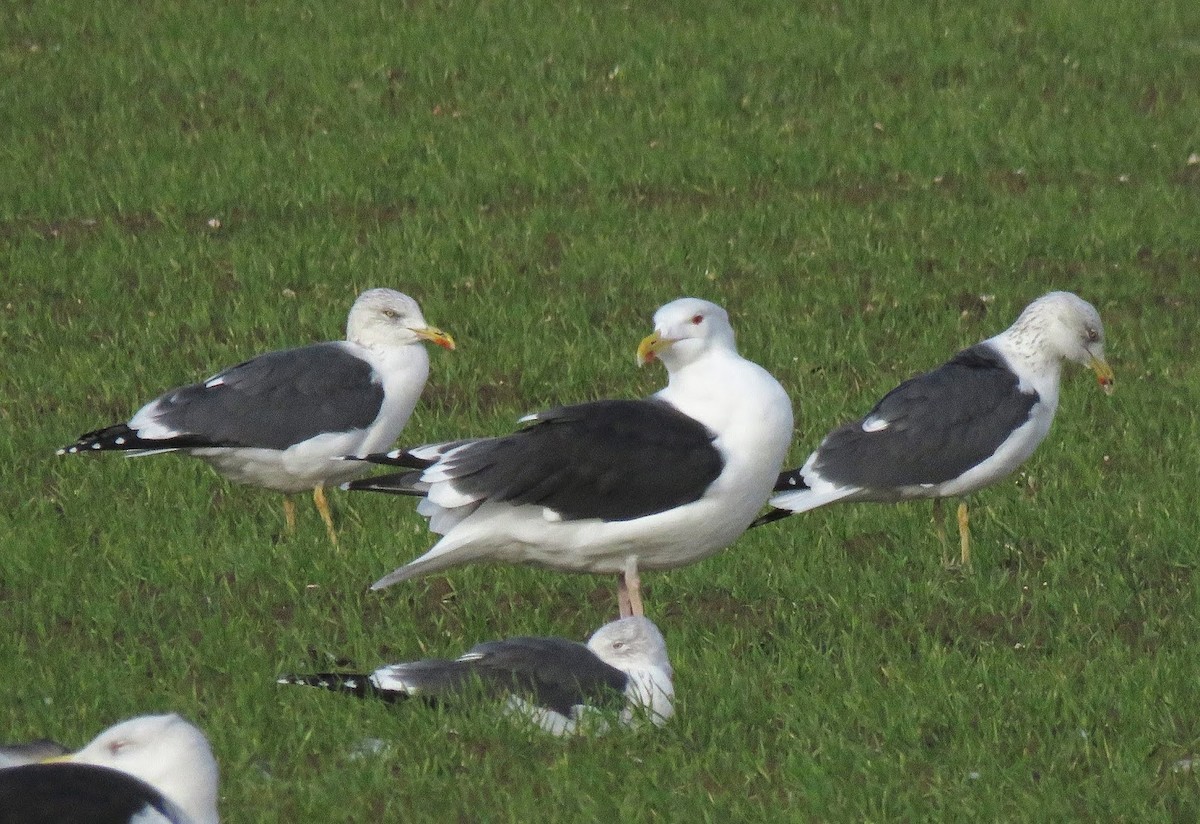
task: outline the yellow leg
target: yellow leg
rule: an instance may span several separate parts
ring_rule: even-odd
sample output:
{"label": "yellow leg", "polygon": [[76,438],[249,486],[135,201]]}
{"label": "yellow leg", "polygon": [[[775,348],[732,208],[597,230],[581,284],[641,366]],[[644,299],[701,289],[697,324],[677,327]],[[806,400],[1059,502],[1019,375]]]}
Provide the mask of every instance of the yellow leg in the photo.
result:
{"label": "yellow leg", "polygon": [[963,570],[970,570],[971,566],[970,539],[969,515],[967,502],[963,501],[959,503],[957,514],[960,540],[961,562]]}
{"label": "yellow leg", "polygon": [[949,568],[952,564],[949,554],[944,518],[943,503],[941,498],[933,498],[933,513],[932,517],[941,549],[943,566]]}
{"label": "yellow leg", "polygon": [[336,548],[338,545],[338,540],[334,525],[331,511],[325,495],[322,486],[318,486],[314,488],[313,495],[314,502],[319,513],[325,524],[330,541]]}
{"label": "yellow leg", "polygon": [[618,577],[618,595],[620,618],[635,616],[640,617],[644,616],[644,610],[640,594],[640,578],[637,567],[637,556],[629,556],[626,560],[625,569]]}
{"label": "yellow leg", "polygon": [[290,495],[284,495],[285,534],[290,535],[294,534],[296,529],[296,512],[295,503]]}

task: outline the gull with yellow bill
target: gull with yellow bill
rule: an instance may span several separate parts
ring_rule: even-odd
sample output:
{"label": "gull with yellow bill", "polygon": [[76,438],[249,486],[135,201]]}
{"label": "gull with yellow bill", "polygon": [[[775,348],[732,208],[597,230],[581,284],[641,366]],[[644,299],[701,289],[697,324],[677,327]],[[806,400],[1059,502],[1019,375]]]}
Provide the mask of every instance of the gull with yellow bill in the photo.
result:
{"label": "gull with yellow bill", "polygon": [[655,331],[638,346],[639,364],[660,360],[669,374],[667,387],[641,400],[602,400],[551,409],[521,418],[524,428],[504,437],[461,440],[370,456],[372,462],[407,468],[408,472],[357,480],[345,487],[421,497],[418,510],[442,539],[425,554],[374,583],[375,589],[469,563],[528,564],[573,572],[618,574],[620,615],[643,615],[638,574],[640,569],[667,569],[697,562],[730,545],[744,532],[769,497],[792,435],[792,409],[786,392],[766,370],[738,354],[727,312],[715,303],[683,297],[660,308],[654,316]]}
{"label": "gull with yellow bill", "polygon": [[[136,456],[178,451],[204,460],[229,480],[290,494],[310,490],[334,545],[338,539],[323,487],[358,477],[365,471],[361,466],[337,459],[346,454],[364,455],[385,449],[397,438],[415,408],[428,376],[429,359],[423,342],[454,349],[452,337],[427,324],[416,301],[401,292],[379,288],[363,292],[355,301],[348,315],[346,340],[320,343],[259,355],[201,382],[174,389],[142,407],[129,421],[86,433],[73,444],[58,450],[58,455],[117,450]],[[288,531],[295,528],[295,509],[289,497],[284,500]]]}
{"label": "gull with yellow bill", "polygon": [[[1094,306],[1074,294],[1056,290],[1030,303],[1009,329],[961,351],[938,368],[905,381],[882,398],[865,417],[840,426],[829,433],[801,467],[781,474],[771,503],[776,509],[756,521],[757,525],[839,501],[893,502],[918,498],[933,498],[936,525],[944,546],[941,499],[965,495],[1007,477],[1030,457],[1049,432],[1058,404],[1062,363],[1068,359],[1092,368],[1104,392],[1113,392],[1114,373],[1104,357],[1104,327]],[[959,502],[960,565],[970,567],[969,519],[966,502]]]}

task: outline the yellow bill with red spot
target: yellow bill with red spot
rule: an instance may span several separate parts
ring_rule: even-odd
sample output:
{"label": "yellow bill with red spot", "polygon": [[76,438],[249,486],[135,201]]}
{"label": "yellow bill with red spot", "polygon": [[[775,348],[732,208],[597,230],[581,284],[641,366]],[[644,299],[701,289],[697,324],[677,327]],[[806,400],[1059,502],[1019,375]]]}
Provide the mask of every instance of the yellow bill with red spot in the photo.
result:
{"label": "yellow bill with red spot", "polygon": [[1095,372],[1099,384],[1101,388],[1107,395],[1111,395],[1115,388],[1115,376],[1113,371],[1109,364],[1103,359],[1092,355],[1090,367]]}
{"label": "yellow bill with red spot", "polygon": [[640,343],[637,350],[637,362],[638,366],[642,366],[655,360],[659,353],[669,348],[674,342],[673,340],[664,338],[656,331],[643,339]]}
{"label": "yellow bill with red spot", "polygon": [[434,344],[447,350],[454,350],[456,347],[454,340],[450,335],[435,327],[429,326],[421,329],[414,329],[413,332],[418,338]]}

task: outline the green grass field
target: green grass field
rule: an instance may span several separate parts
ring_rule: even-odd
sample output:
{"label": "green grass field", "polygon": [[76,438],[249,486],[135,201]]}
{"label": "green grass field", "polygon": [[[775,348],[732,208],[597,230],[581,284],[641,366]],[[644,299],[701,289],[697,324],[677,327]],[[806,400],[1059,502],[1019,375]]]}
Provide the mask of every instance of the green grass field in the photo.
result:
{"label": "green grass field", "polygon": [[[1200,477],[1200,221],[1200,35],[1200,4],[1185,2],[833,3],[125,3],[65,1],[0,7],[0,525],[0,740],[49,735],[76,746],[119,718],[172,708],[206,729],[222,767],[221,812],[226,821],[804,821],[1196,821],[1200,816],[1200,603],[1196,477]],[[975,574],[944,571],[926,503],[832,507],[751,532],[727,551],[693,567],[645,576],[649,611],[665,632],[676,670],[677,718],[657,732],[561,742],[495,721],[489,713],[386,706],[274,686],[274,675],[348,657],[365,666],[419,654],[453,654],[484,638],[524,633],[584,637],[614,612],[613,581],[523,568],[467,568],[370,595],[367,584],[433,543],[410,500],[332,493],[344,545],[334,552],[311,505],[302,506],[298,535],[283,538],[279,496],[226,483],[196,460],[53,457],[80,432],[125,418],[147,399],[261,351],[340,336],[353,296],[370,285],[407,290],[461,348],[434,354],[430,386],[403,438],[408,443],[510,430],[518,416],[552,403],[649,394],[663,383],[661,368],[635,370],[633,353],[657,305],[690,293],[730,309],[743,353],[771,370],[791,393],[798,419],[792,466],[836,423],[864,412],[888,387],[1008,325],[1028,301],[1053,288],[1079,291],[1104,316],[1119,391],[1107,399],[1084,370],[1069,369],[1050,438],[1018,475],[973,497]],[[378,755],[355,755],[366,738],[388,742]]]}

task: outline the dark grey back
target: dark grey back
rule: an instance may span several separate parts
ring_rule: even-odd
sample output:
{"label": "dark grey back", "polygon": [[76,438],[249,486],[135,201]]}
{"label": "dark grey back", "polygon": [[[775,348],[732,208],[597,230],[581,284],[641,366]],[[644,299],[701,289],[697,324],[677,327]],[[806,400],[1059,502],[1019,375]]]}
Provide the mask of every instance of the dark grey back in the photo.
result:
{"label": "dark grey back", "polygon": [[153,787],[121,771],[90,765],[67,763],[34,764],[0,770],[0,824],[127,824],[134,815],[148,807],[160,813],[176,824],[183,824],[184,820],[178,810]]}
{"label": "dark grey back", "polygon": [[662,401],[652,400],[606,400],[556,408],[540,413],[529,426],[509,436],[477,441],[442,462],[458,489],[489,500],[549,507],[567,520],[593,518],[609,521],[629,520],[670,509],[699,499],[723,469],[724,461],[714,444],[714,436],[706,427]]}
{"label": "dark grey back", "polygon": [[384,398],[383,386],[374,380],[371,365],[351,354],[341,343],[327,342],[262,355],[219,373],[223,385],[207,388],[203,382],[173,390],[160,398],[164,423],[182,433],[187,446],[224,446],[284,449],[322,433],[347,431],[366,428],[376,419]]}
{"label": "dark grey back", "polygon": [[[1039,395],[1018,391],[1018,378],[990,345],[978,344],[958,353],[943,366],[908,380],[891,390],[863,419],[843,425],[829,434],[818,449],[815,468],[823,478],[838,484],[868,488],[889,488],[920,484],[935,484],[952,480],[993,454],[1012,432],[1027,421]],[[884,430],[863,432],[862,422],[875,416],[890,422]]]}

